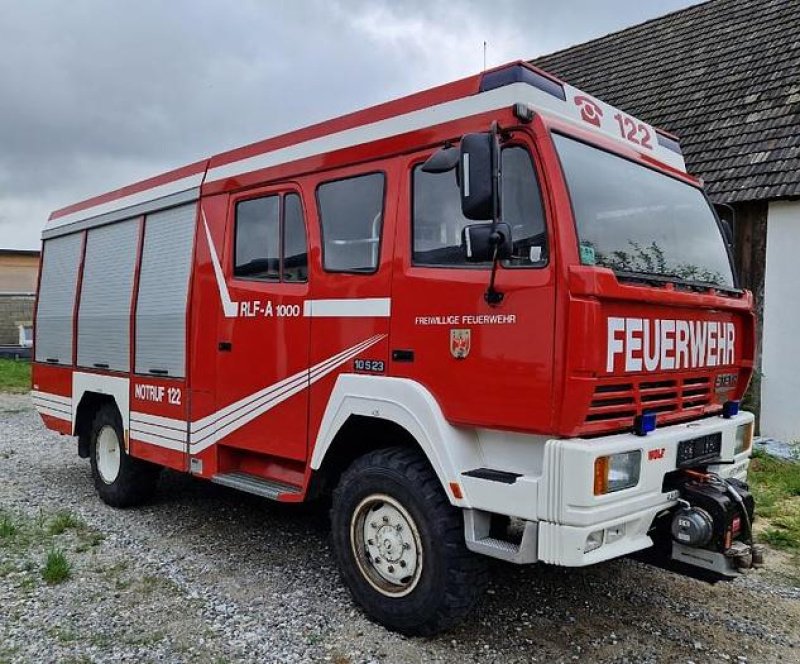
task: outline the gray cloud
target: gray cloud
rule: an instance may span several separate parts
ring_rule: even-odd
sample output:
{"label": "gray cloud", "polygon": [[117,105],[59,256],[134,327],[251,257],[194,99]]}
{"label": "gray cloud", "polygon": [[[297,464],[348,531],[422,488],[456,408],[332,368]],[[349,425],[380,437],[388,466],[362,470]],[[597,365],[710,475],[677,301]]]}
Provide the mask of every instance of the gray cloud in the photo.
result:
{"label": "gray cloud", "polygon": [[646,4],[625,0],[566,0],[558,4],[536,0],[507,0],[458,2],[367,0],[256,1],[142,0],[135,2],[88,0],[0,0],[0,227],[0,247],[36,248],[42,225],[51,210],[220,151],[479,71],[483,64],[482,41],[488,40],[488,65],[549,52],[691,4],[693,0],[651,0]]}

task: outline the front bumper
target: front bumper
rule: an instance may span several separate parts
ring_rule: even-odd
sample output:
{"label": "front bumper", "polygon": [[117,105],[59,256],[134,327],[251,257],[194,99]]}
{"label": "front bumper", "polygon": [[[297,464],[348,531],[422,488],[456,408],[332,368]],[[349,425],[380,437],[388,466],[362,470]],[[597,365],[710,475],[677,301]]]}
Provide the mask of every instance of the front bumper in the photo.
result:
{"label": "front bumper", "polygon": [[[677,449],[680,441],[719,432],[722,438],[721,458],[733,462],[708,467],[721,476],[746,480],[750,449],[734,456],[736,428],[754,420],[751,413],[741,413],[731,418],[714,417],[660,428],[642,437],[629,433],[589,439],[553,439],[545,441],[536,472],[523,474],[512,485],[466,477],[461,478],[472,509],[482,512],[513,516],[537,524],[537,529],[525,529],[536,541],[527,541],[528,556],[515,562],[538,561],[566,566],[584,566],[625,555],[653,545],[648,533],[657,514],[676,506],[678,496],[677,491],[664,491],[664,477],[677,469]],[[601,496],[594,496],[594,462],[597,457],[639,449],[642,453],[640,478],[637,486]],[[492,458],[488,452],[491,440],[483,443],[485,458]],[[474,551],[483,550],[471,542],[467,531],[467,542]],[[601,543],[595,549],[588,546],[590,538]],[[519,465],[530,467],[530,458]]]}

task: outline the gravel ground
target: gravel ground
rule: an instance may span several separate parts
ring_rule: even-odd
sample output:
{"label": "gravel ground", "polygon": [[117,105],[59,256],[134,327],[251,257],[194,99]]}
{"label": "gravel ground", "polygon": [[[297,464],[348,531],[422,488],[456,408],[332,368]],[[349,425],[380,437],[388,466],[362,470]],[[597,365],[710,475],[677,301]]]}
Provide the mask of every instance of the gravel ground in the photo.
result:
{"label": "gravel ground", "polygon": [[[73,440],[45,430],[27,397],[0,395],[0,509],[40,537],[0,539],[0,662],[146,662],[311,661],[354,662],[697,662],[800,662],[800,572],[786,556],[772,555],[766,568],[730,584],[711,586],[625,560],[576,571],[536,565],[524,568],[497,564],[484,602],[474,615],[456,630],[433,639],[406,639],[364,619],[340,584],[328,546],[328,526],[325,514],[287,508],[174,473],[165,473],[153,505],[125,512],[107,507],[95,496],[87,461],[78,458]],[[62,548],[73,566],[71,579],[53,586],[42,580],[41,571],[48,549]],[[44,534],[54,514],[68,508],[80,522],[59,535]]]}

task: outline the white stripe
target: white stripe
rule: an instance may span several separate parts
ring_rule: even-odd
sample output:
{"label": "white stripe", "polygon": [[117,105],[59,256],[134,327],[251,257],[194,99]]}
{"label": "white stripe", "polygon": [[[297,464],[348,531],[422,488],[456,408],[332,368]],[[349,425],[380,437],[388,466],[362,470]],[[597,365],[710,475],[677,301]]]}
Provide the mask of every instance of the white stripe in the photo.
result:
{"label": "white stripe", "polygon": [[57,411],[42,405],[36,405],[35,407],[38,412],[43,415],[48,415],[55,418],[63,420],[67,422],[71,422],[71,413],[65,413],[61,411]]}
{"label": "white stripe", "polygon": [[44,408],[50,411],[56,412],[61,414],[65,417],[71,420],[71,414],[72,416],[71,408],[60,405],[53,404],[52,402],[47,402],[35,400],[33,403],[36,408]]}
{"label": "white stripe", "polygon": [[[198,453],[210,446],[220,439],[245,425],[322,378],[349,360],[383,339],[387,335],[378,335],[336,356],[335,360],[320,363],[306,372],[309,377],[308,383],[300,382],[288,387],[286,391],[278,393],[272,388],[266,397],[258,400],[259,404],[253,409],[243,414],[232,415],[225,418],[224,426],[218,426],[221,422],[215,422],[214,432],[190,436],[191,442],[190,450],[192,454]],[[255,405],[254,401],[247,405]]]}
{"label": "white stripe", "polygon": [[386,334],[379,334],[349,348],[307,369],[301,371],[190,424],[186,421],[133,411],[130,418],[130,434],[132,439],[176,451],[186,451],[186,429],[190,428],[190,454],[196,454],[302,391],[365,350],[385,338]]}
{"label": "white stripe", "polygon": [[185,446],[188,433],[184,430],[183,432],[173,429],[154,424],[147,424],[139,422],[135,422],[131,421],[130,426],[131,435],[142,433],[157,435],[166,439],[182,442]]}
{"label": "white stripe", "polygon": [[307,317],[342,317],[346,318],[363,317],[389,317],[391,309],[391,298],[352,298],[350,299],[328,299],[308,300],[304,301],[303,314]]}
{"label": "white stripe", "polygon": [[61,403],[70,407],[71,407],[72,401],[71,397],[67,397],[51,393],[34,390],[30,392],[32,398],[37,399],[37,398],[50,401]]}
{"label": "white stripe", "polygon": [[298,380],[307,378],[310,372],[337,360],[348,353],[356,349],[362,349],[366,344],[370,345],[382,335],[378,335],[366,340],[329,358],[309,369],[305,369],[290,376],[253,394],[247,396],[191,424],[191,430],[192,434],[198,433],[203,429],[215,423],[222,417],[226,417],[233,414],[237,411],[253,404],[260,399],[269,398],[273,393],[286,387]]}
{"label": "white stripe", "polygon": [[147,189],[140,192],[119,198],[59,217],[47,222],[44,230],[50,230],[107,213],[181,192],[194,188],[199,187],[202,182],[205,173],[201,172],[184,178]]}
{"label": "white stripe", "polygon": [[229,318],[236,317],[239,309],[238,302],[232,302],[220,263],[210,232],[207,222],[205,213],[201,205],[201,212],[207,240],[211,256],[213,268],[217,285],[223,308],[224,315]]}
{"label": "white stripe", "polygon": [[149,433],[141,432],[131,432],[131,439],[137,441],[148,443],[160,447],[181,452],[186,452],[186,442],[184,441],[179,442]]}
{"label": "white stripe", "polygon": [[530,91],[537,89],[523,83],[516,83],[483,93],[461,98],[401,115],[330,134],[210,169],[207,175],[207,182],[215,181],[333,151],[386,138],[502,107],[510,107],[514,103],[531,98]]}
{"label": "white stripe", "polygon": [[176,429],[184,432],[187,431],[188,424],[186,420],[175,419],[136,411],[132,411],[130,416],[131,424],[138,423],[152,424],[168,428]]}
{"label": "white stripe", "polygon": [[[529,103],[535,112],[553,115],[585,129],[594,129],[574,117],[566,101],[525,83],[515,83],[489,91],[460,98],[372,123],[359,126],[209,169],[206,182],[211,182],[333,151],[383,139],[458,119],[503,108],[510,108],[516,103]],[[664,162],[680,168],[684,162],[678,155],[658,145],[654,136],[654,154]],[[609,136],[630,147],[630,143],[617,136]]]}

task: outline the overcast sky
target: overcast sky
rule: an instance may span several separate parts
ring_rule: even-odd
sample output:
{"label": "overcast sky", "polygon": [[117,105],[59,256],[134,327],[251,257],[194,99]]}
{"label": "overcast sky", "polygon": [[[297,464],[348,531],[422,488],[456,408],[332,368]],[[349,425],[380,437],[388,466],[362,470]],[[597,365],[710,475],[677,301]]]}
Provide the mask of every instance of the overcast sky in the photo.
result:
{"label": "overcast sky", "polygon": [[310,0],[306,1],[206,0],[0,0],[0,248],[38,248],[40,230],[52,210],[227,149],[481,71],[484,39],[488,42],[488,65],[545,54],[693,4],[693,0],[448,0]]}

